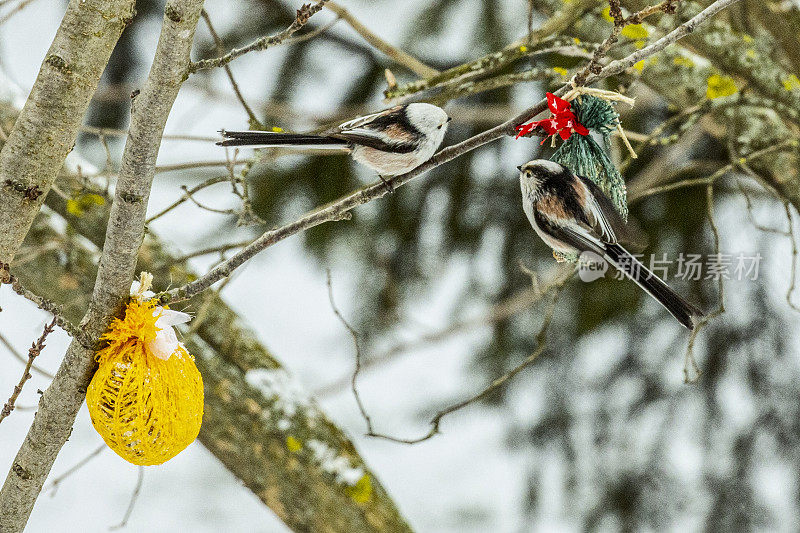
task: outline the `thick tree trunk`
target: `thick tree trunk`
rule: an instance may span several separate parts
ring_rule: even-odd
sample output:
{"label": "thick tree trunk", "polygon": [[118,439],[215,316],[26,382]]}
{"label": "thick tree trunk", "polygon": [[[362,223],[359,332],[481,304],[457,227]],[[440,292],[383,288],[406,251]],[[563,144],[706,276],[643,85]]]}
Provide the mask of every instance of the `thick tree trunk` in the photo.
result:
{"label": "thick tree trunk", "polygon": [[0,262],[11,263],[46,195],[74,144],[82,120],[115,45],[124,29],[134,15],[135,0],[71,0],[61,24],[42,64],[36,81],[23,109],[0,154],[0,234]]}
{"label": "thick tree trunk", "polygon": [[[287,398],[281,390],[267,391],[259,385],[259,374],[281,378],[296,393],[301,389],[213,289],[189,301],[189,308],[198,314],[183,337],[191,353],[197,354],[197,364],[204,378],[206,406],[199,440],[213,453],[294,531],[369,532],[408,532],[410,528],[377,478],[368,468],[346,435],[326,417],[310,397]],[[25,285],[62,306],[63,314],[73,322],[79,321],[88,308],[97,270],[96,257],[71,236],[64,235],[51,224],[52,216],[42,213],[26,239],[25,247],[47,250],[46,243],[59,242],[59,250],[69,250],[69,261],[65,263],[58,250],[44,251],[35,261],[36,268],[20,268],[15,272]],[[156,282],[168,280],[177,283],[188,281],[192,275],[183,264],[176,263],[153,234],[149,232],[140,251],[138,269],[153,272]],[[84,211],[80,217],[68,213],[65,200],[56,193],[47,196],[47,205],[68,220],[74,229],[101,249],[104,245],[109,209],[108,203]],[[320,442],[336,457],[344,457],[353,471],[361,470],[364,474],[356,482],[339,479],[319,458]],[[79,189],[83,180],[78,176],[64,173],[61,178],[63,190]],[[0,117],[9,125],[17,111],[9,102],[0,102]],[[295,412],[290,416],[275,406],[295,405]],[[0,86],[0,95],[10,93]]]}

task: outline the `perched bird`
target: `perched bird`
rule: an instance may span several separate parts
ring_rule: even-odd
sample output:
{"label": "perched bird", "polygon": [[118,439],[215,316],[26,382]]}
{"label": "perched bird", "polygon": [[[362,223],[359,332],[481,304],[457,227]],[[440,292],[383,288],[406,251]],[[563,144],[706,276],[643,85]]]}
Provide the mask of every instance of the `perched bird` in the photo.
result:
{"label": "perched bird", "polygon": [[554,251],[565,253],[576,253],[592,252],[614,266],[659,302],[686,328],[693,329],[698,319],[704,316],[703,312],[685,300],[635,258],[618,243],[618,237],[624,238],[630,233],[610,200],[597,185],[588,179],[577,175],[565,167],[552,161],[539,159],[531,161],[519,167],[523,209],[536,232]]}
{"label": "perched bird", "polygon": [[410,103],[351,120],[320,134],[297,134],[260,131],[220,131],[225,139],[216,143],[223,146],[312,147],[348,149],[355,160],[378,172],[379,177],[399,175],[411,170],[430,159],[443,140],[450,119],[442,108],[426,103]]}

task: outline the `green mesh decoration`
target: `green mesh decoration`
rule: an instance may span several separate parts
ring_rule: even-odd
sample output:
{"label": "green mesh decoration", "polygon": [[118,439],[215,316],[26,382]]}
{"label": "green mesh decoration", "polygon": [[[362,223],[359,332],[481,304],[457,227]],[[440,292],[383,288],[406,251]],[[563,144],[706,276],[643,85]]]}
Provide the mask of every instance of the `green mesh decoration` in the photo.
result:
{"label": "green mesh decoration", "polygon": [[619,122],[619,115],[609,102],[595,96],[581,95],[571,101],[571,108],[579,123],[602,136],[604,147],[602,147],[589,135],[572,134],[558,149],[550,159],[568,168],[577,174],[587,177],[597,184],[612,201],[623,219],[627,221],[628,214],[626,186],[621,175],[609,157],[607,151],[611,132],[616,129]]}

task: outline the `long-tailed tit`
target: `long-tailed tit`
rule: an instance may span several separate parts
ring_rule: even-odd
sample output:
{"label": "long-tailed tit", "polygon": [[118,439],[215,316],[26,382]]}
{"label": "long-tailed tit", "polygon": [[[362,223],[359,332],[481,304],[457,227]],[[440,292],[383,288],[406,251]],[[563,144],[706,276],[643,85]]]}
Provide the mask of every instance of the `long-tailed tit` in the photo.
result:
{"label": "long-tailed tit", "polygon": [[523,208],[537,234],[555,251],[563,253],[578,253],[591,252],[611,264],[636,283],[669,311],[682,325],[691,330],[703,313],[672,290],[666,283],[651,272],[618,243],[618,237],[624,237],[629,234],[623,221],[608,198],[593,182],[572,172],[560,164],[547,160],[533,160],[519,167]]}
{"label": "long-tailed tit", "polygon": [[295,134],[258,131],[220,131],[225,139],[216,143],[222,146],[312,147],[348,149],[355,160],[378,172],[380,177],[398,175],[410,171],[430,159],[442,141],[450,119],[442,108],[426,103],[413,103],[394,107],[381,112],[357,118],[319,134]]}

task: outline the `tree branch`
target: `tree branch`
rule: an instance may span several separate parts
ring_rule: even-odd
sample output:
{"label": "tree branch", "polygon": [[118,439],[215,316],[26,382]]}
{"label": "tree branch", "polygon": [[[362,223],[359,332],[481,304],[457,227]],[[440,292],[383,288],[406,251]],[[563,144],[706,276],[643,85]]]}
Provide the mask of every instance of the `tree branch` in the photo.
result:
{"label": "tree branch", "polygon": [[37,307],[53,315],[53,319],[54,323],[83,345],[87,347],[91,347],[91,343],[82,330],[74,325],[62,315],[62,311],[58,305],[25,288],[17,277],[10,273],[8,264],[0,262],[0,284],[9,284],[16,293],[37,305]]}
{"label": "tree branch", "polygon": [[[376,182],[334,202],[308,213],[299,219],[284,226],[266,232],[243,249],[195,281],[161,294],[160,299],[165,303],[183,300],[198,294],[229,275],[237,268],[261,251],[291,236],[326,222],[345,219],[353,208],[384,196],[388,191],[384,182]],[[411,171],[385,180],[394,188],[401,186],[430,170],[488,143],[505,136],[514,135],[516,126],[533,118],[548,107],[545,99],[510,120],[454,145],[442,149],[429,160]],[[739,0],[717,0],[712,5],[659,40],[621,60],[613,61],[599,72],[588,77],[586,83],[594,83],[612,75],[618,74],[644,58],[656,53],[693,31],[700,24],[722,9]],[[567,84],[554,92],[558,96],[565,94],[573,85]]]}
{"label": "tree branch", "polygon": [[430,439],[439,433],[442,419],[456,411],[480,401],[502,387],[527,367],[534,363],[543,352],[546,346],[546,335],[555,312],[559,294],[562,287],[574,272],[574,269],[566,269],[559,277],[550,284],[548,289],[553,291],[552,299],[545,312],[541,326],[536,336],[536,347],[523,361],[509,371],[495,379],[487,386],[477,393],[446,408],[436,413],[430,422],[430,427],[428,432],[418,438],[401,438],[381,433],[376,433],[373,429],[369,418],[367,418],[368,430],[368,436],[403,444],[413,445]]}
{"label": "tree branch", "polygon": [[717,0],[692,18],[679,26],[666,35],[655,42],[631,54],[623,59],[613,61],[603,68],[600,74],[589,76],[585,83],[590,84],[606,77],[618,74],[632,67],[640,61],[660,51],[693,32],[696,28],[718,12],[734,4],[740,0]]}
{"label": "tree branch", "polygon": [[[335,533],[386,532],[408,532],[409,527],[375,474],[368,467],[344,432],[328,419],[312,398],[296,395],[301,388],[244,323],[216,292],[209,291],[189,303],[199,313],[183,337],[203,377],[205,398],[204,420],[198,439],[266,505],[270,507],[291,529],[298,531],[330,531]],[[79,288],[90,287],[96,276],[97,262],[94,251],[84,247],[82,236],[101,249],[104,244],[110,202],[89,208],[77,216],[67,210],[67,198],[51,193],[46,200],[51,212],[42,213],[27,236],[26,245],[44,251],[38,256],[37,267],[20,271],[23,283],[40,289],[44,297],[60,304],[68,320],[78,322],[89,304],[90,293],[52,281],[71,277]],[[153,273],[156,279],[174,282],[193,278],[194,274],[168,253],[152,231],[147,233],[139,258],[139,267]],[[306,443],[322,443],[338,458],[344,458],[353,471],[362,470],[359,488],[339,479],[320,462]],[[261,373],[280,378],[286,389],[265,390],[250,383]],[[78,174],[68,172],[62,175],[64,190],[86,186],[86,180]],[[63,223],[51,223],[52,211],[64,217],[72,229],[67,236],[59,233]],[[59,257],[64,246],[70,250],[71,261],[65,264]],[[44,244],[66,241],[62,247],[54,248]],[[288,442],[301,446],[301,450],[289,451]],[[103,444],[93,455],[108,448]]]}
{"label": "tree branch", "polygon": [[17,399],[23,388],[26,381],[32,377],[30,373],[34,360],[41,352],[45,346],[44,343],[47,337],[54,329],[56,322],[55,317],[49,325],[45,325],[43,332],[36,342],[34,342],[28,352],[28,356],[25,368],[19,382],[15,387],[9,399],[0,411],[0,422],[9,415],[13,410]]}
{"label": "tree branch", "polygon": [[313,5],[305,4],[297,11],[296,17],[292,24],[284,30],[271,36],[265,36],[242,48],[232,50],[228,53],[222,56],[216,58],[200,60],[189,64],[189,74],[202,70],[225,66],[235,59],[243,55],[252,51],[262,51],[274,46],[278,45],[290,37],[304,26],[313,15],[320,11],[329,0],[318,0],[320,1]]}
{"label": "tree branch", "polygon": [[[162,135],[170,109],[185,78],[194,33],[202,7],[203,0],[168,0],[165,9],[160,38],[148,78],[141,92],[133,103],[131,122],[106,234],[106,238],[90,305],[81,325],[95,344],[114,316],[120,312],[128,296],[142,239],[148,198]],[[22,532],[55,458],[69,436],[76,415],[85,398],[86,388],[95,370],[94,351],[73,340],[51,384],[43,395],[32,425],[16,457],[0,494],[0,529],[5,533]]]}
{"label": "tree branch", "polygon": [[334,12],[371,45],[383,53],[397,63],[403,66],[421,77],[426,78],[438,75],[439,71],[423,63],[416,58],[387,42],[372,32],[350,13],[347,9],[333,1],[329,1],[327,8]]}
{"label": "tree branch", "polygon": [[131,22],[134,12],[135,0],[71,0],[54,39],[41,66],[37,79],[22,111],[0,153],[0,233],[0,262],[11,263],[46,195],[74,144],[83,117],[112,51],[123,30]]}

